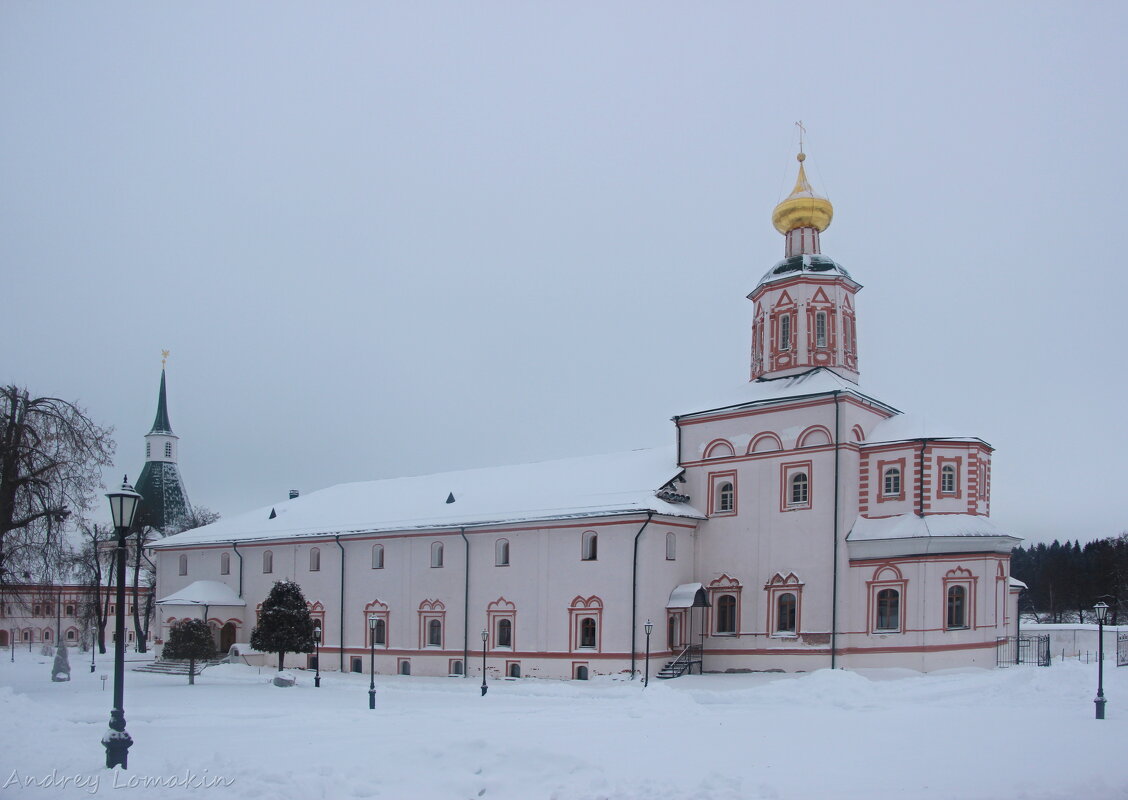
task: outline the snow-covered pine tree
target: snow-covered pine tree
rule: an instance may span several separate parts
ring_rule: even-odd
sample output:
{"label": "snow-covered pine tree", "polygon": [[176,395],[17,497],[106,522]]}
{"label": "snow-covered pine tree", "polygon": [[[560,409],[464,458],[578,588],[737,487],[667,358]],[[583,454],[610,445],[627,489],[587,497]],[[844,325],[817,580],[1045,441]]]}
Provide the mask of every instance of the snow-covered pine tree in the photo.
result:
{"label": "snow-covered pine tree", "polygon": [[163,646],[162,657],[169,659],[189,659],[189,684],[194,684],[195,661],[213,658],[216,653],[215,645],[209,626],[202,620],[190,619],[176,622],[172,625],[168,641]]}
{"label": "snow-covered pine tree", "polygon": [[262,605],[259,623],[252,631],[250,642],[252,647],[263,652],[277,652],[279,656],[278,670],[283,671],[286,652],[308,653],[314,650],[313,623],[306,601],[299,585],[292,581],[277,581]]}
{"label": "snow-covered pine tree", "polygon": [[65,643],[61,643],[56,652],[52,669],[52,681],[59,682],[70,681],[70,669],[68,652]]}

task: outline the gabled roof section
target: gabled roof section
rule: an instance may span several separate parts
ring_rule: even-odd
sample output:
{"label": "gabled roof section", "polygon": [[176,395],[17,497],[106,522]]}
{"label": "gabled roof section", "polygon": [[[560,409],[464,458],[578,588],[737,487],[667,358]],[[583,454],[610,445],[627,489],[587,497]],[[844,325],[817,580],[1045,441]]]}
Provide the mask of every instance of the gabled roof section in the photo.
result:
{"label": "gabled roof section", "polygon": [[759,379],[746,384],[730,396],[729,402],[709,409],[675,416],[675,421],[710,415],[716,413],[779,403],[822,395],[831,395],[837,393],[848,393],[893,415],[900,414],[898,410],[860,391],[858,385],[842,377],[829,368],[817,367],[801,374],[767,380]]}
{"label": "gabled roof section", "polygon": [[155,419],[150,433],[172,433],[171,425],[169,419],[167,408],[166,393],[166,385],[165,370],[162,368],[158,401],[158,405]]}
{"label": "gabled roof section", "polygon": [[704,515],[689,505],[661,500],[656,493],[681,473],[672,447],[605,455],[337,485],[163,539],[153,546],[159,549],[212,543],[428,529],[442,529],[652,512],[673,517],[704,519]]}

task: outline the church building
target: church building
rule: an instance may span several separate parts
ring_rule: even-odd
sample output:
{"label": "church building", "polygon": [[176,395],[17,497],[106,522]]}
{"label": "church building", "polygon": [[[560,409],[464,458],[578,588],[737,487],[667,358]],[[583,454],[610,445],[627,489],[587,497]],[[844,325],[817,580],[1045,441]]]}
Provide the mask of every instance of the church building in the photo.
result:
{"label": "church building", "polygon": [[155,544],[162,633],[177,619],[203,616],[231,642],[248,643],[258,609],[276,580],[299,582],[322,634],[321,669],[366,671],[373,647],[378,672],[421,675],[480,675],[483,649],[491,676],[570,678],[641,672],[649,644],[651,674],[672,678],[683,673],[890,666],[926,670],[962,666],[995,666],[997,638],[1015,634],[1018,585],[1010,577],[1010,549],[1020,540],[997,529],[989,519],[992,447],[976,435],[925,435],[899,411],[861,390],[855,300],[861,286],[844,267],[820,252],[820,235],[831,223],[832,203],[813,192],[800,155],[796,188],[775,209],[771,222],[785,238],[784,256],[752,290],[750,381],[739,395],[674,417],[673,447],[616,454],[338,485],[163,539]]}

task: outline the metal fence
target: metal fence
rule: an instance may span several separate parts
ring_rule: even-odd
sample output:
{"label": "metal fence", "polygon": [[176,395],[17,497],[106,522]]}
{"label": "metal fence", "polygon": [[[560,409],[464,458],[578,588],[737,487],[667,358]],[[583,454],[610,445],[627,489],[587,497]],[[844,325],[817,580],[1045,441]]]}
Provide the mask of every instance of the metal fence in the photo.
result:
{"label": "metal fence", "polygon": [[1128,666],[1128,633],[1117,633],[1117,666]]}
{"label": "metal fence", "polygon": [[1002,667],[1013,666],[1019,664],[1035,664],[1039,666],[1050,666],[1051,662],[1050,651],[1050,635],[1045,635],[1035,636],[1005,637],[997,638],[996,660],[997,666]]}

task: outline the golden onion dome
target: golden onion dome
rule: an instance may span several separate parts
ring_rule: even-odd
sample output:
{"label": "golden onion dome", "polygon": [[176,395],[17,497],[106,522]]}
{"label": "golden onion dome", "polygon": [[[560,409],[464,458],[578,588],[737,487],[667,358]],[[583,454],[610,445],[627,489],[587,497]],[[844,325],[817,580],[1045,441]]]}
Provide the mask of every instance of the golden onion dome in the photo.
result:
{"label": "golden onion dome", "polygon": [[789,231],[802,227],[815,227],[820,233],[829,226],[833,215],[833,207],[829,200],[816,195],[808,180],[802,163],[805,159],[805,154],[800,152],[796,158],[800,163],[797,181],[791,194],[775,207],[772,216],[772,222],[777,231],[786,235]]}

